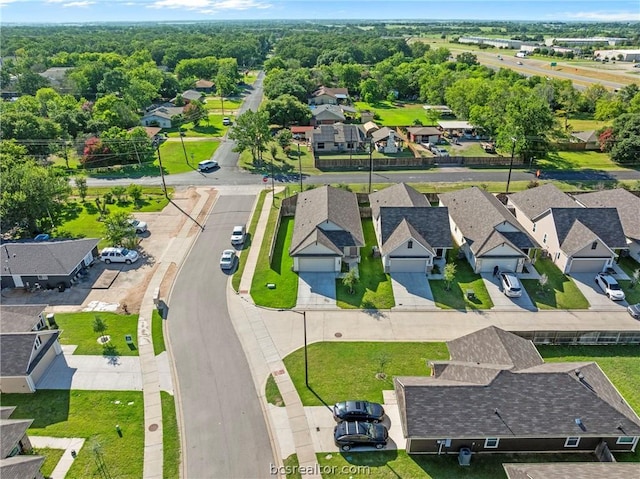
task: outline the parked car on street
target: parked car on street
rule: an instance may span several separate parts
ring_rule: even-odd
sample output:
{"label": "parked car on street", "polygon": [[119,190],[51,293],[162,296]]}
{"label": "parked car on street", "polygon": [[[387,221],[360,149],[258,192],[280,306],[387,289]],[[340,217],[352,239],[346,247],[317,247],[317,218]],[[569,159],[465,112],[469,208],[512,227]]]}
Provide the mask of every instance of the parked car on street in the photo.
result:
{"label": "parked car on street", "polygon": [[377,423],[383,420],[385,413],[383,406],[377,403],[365,401],[345,401],[336,403],[333,407],[333,416],[336,421],[365,421]]}
{"label": "parked car on street", "polygon": [[139,257],[138,253],[134,250],[130,250],[126,248],[118,247],[107,247],[102,250],[100,255],[100,259],[107,264],[114,263],[123,263],[130,264],[137,261]]}
{"label": "parked car on street", "polygon": [[628,313],[635,319],[640,319],[640,303],[636,303],[638,304],[629,305],[627,309]]}
{"label": "parked car on street", "polygon": [[230,126],[232,123],[231,119],[228,117],[224,117],[222,121],[222,124],[225,126]]}
{"label": "parked car on street", "polygon": [[603,273],[598,273],[595,278],[595,282],[601,289],[608,298],[612,300],[620,301],[625,299],[625,294],[624,292],[615,278],[609,274]]}
{"label": "parked car on street", "polygon": [[231,245],[241,245],[244,243],[246,235],[246,229],[245,225],[239,225],[233,227],[231,238]]}
{"label": "parked car on street", "polygon": [[234,250],[228,249],[229,250],[224,250],[221,256],[220,261],[220,265],[221,269],[225,270],[229,270],[233,268],[236,264],[237,258],[236,254]]}
{"label": "parked car on street", "polygon": [[387,445],[388,437],[388,431],[385,425],[366,422],[350,421],[344,421],[337,424],[334,429],[334,441],[336,445],[344,451],[349,451],[352,447],[361,446],[373,446],[378,449],[382,449]]}
{"label": "parked car on street", "polygon": [[519,280],[515,274],[510,272],[500,272],[499,275],[504,294],[509,297],[522,297],[522,286]]}
{"label": "parked car on street", "polygon": [[130,221],[129,219],[129,223],[135,230],[136,234],[138,234],[143,233],[147,231],[147,223],[136,219],[131,219]]}
{"label": "parked car on street", "polygon": [[218,167],[218,165],[217,161],[213,160],[206,160],[198,163],[198,171],[208,171],[212,169],[214,169]]}

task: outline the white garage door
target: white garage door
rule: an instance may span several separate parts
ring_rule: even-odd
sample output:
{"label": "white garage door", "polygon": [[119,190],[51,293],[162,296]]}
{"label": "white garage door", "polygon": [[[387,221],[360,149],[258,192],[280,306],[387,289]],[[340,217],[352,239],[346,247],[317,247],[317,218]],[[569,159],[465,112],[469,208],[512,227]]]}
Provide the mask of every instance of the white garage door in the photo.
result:
{"label": "white garage door", "polygon": [[574,273],[586,273],[591,272],[595,273],[600,272],[605,268],[606,260],[600,259],[596,259],[582,260],[574,259],[570,267],[569,272]]}
{"label": "white garage door", "polygon": [[390,272],[394,273],[403,272],[417,272],[426,273],[426,260],[418,258],[390,258]]}
{"label": "white garage door", "polygon": [[335,259],[332,257],[323,257],[319,258],[318,257],[314,258],[299,258],[299,271],[314,272],[331,272],[335,271]]}
{"label": "white garage door", "polygon": [[481,259],[482,262],[480,272],[493,272],[496,265],[502,271],[508,271],[515,272],[517,267],[518,262],[518,258],[488,258],[486,257]]}

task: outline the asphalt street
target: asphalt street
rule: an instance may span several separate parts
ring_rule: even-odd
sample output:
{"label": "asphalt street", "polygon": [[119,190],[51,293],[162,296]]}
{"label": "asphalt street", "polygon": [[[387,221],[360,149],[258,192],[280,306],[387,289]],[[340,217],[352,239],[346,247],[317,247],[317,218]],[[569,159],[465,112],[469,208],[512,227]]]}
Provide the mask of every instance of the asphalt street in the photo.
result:
{"label": "asphalt street", "polygon": [[231,479],[249,479],[269,477],[269,465],[274,463],[271,444],[260,403],[245,355],[229,317],[226,302],[226,289],[229,276],[220,269],[219,260],[222,250],[231,248],[229,237],[233,226],[247,222],[255,199],[254,195],[220,196],[206,223],[205,229],[195,242],[177,277],[169,300],[170,308],[167,321],[177,380],[176,386],[183,423],[184,477],[198,479],[218,478]]}

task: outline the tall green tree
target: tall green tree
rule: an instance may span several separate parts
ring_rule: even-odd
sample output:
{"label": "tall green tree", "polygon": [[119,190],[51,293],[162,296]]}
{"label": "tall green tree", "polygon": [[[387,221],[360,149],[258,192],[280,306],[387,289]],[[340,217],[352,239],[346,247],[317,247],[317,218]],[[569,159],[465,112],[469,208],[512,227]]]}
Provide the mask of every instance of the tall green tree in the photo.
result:
{"label": "tall green tree", "polygon": [[283,128],[287,128],[291,123],[307,124],[311,117],[311,113],[308,107],[292,95],[286,94],[272,100],[267,100],[263,106],[263,109],[268,112],[270,122],[275,124],[282,125]]}
{"label": "tall green tree", "polygon": [[135,240],[135,229],[131,227],[129,222],[132,218],[128,212],[124,211],[116,211],[106,216],[103,221],[104,235],[109,244],[115,246],[121,246],[126,245]]}
{"label": "tall green tree", "polygon": [[262,158],[262,152],[266,150],[266,146],[270,139],[269,118],[268,112],[248,110],[237,117],[235,126],[229,132],[228,137],[236,141],[236,145],[234,151],[241,152],[248,150],[250,151],[254,162]]}

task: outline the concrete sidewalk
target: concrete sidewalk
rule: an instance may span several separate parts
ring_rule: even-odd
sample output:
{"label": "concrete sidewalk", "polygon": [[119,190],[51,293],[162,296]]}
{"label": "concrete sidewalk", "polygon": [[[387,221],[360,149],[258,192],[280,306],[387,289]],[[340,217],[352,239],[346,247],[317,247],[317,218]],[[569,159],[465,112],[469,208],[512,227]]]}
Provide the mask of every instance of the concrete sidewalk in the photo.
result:
{"label": "concrete sidewalk", "polygon": [[31,435],[29,439],[33,447],[39,449],[45,448],[56,449],[61,449],[65,451],[49,477],[52,479],[65,479],[66,476],[74,461],[71,451],[79,453],[85,442],[85,438],[61,438],[42,436],[37,436]]}

